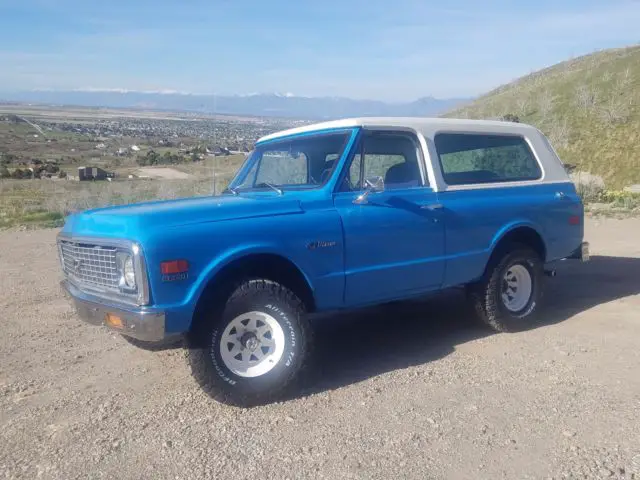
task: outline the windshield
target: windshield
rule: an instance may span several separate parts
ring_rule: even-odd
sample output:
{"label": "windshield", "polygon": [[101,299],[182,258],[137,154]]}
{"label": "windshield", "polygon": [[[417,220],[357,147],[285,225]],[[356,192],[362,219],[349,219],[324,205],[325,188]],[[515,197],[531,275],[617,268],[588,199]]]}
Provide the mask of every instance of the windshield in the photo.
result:
{"label": "windshield", "polygon": [[351,130],[345,131],[318,134],[270,142],[256,147],[230,185],[230,189],[235,192],[257,189],[281,191],[288,188],[314,188],[324,185],[332,175],[336,162],[342,154],[351,135]]}

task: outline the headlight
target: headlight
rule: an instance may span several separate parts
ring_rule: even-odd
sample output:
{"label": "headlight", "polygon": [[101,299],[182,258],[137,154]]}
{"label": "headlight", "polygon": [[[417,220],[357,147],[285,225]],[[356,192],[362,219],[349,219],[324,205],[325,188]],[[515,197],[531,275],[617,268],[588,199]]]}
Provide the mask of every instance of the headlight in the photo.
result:
{"label": "headlight", "polygon": [[127,252],[118,252],[117,255],[118,272],[120,276],[120,281],[119,281],[121,289],[130,290],[136,290],[136,277],[133,256]]}
{"label": "headlight", "polygon": [[130,288],[135,288],[136,286],[135,272],[134,269],[133,260],[131,256],[127,256],[124,262],[123,269],[123,278],[126,285]]}

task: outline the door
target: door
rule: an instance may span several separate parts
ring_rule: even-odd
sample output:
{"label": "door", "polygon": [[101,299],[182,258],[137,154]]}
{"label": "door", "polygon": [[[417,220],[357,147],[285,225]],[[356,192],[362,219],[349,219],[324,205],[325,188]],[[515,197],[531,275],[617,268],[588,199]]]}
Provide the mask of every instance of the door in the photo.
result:
{"label": "door", "polygon": [[[374,303],[408,296],[440,288],[444,274],[444,225],[436,194],[426,181],[426,171],[417,138],[408,132],[363,132],[358,146],[347,163],[340,186],[334,196],[334,203],[342,219],[345,238],[345,301],[347,305]],[[367,191],[365,180],[380,177],[385,183],[382,191]]]}

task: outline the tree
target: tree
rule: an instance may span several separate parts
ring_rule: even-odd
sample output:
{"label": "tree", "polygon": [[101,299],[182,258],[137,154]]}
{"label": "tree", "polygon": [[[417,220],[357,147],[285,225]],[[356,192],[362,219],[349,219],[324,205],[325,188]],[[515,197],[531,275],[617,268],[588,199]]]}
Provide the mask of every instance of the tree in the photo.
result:
{"label": "tree", "polygon": [[18,157],[16,155],[8,153],[4,153],[0,154],[0,165],[8,165],[15,161]]}
{"label": "tree", "polygon": [[137,156],[136,161],[140,166],[145,166],[150,165],[152,166],[162,162],[162,157],[158,153],[153,150],[149,150],[145,156]]}
{"label": "tree", "polygon": [[157,165],[160,161],[161,158],[159,154],[153,150],[149,150],[146,155],[147,159],[147,164],[150,165]]}
{"label": "tree", "polygon": [[51,174],[55,173],[59,171],[59,167],[57,165],[51,164],[50,163],[45,166],[45,170],[46,172]]}
{"label": "tree", "polygon": [[170,164],[174,163],[172,154],[168,151],[167,150],[162,158],[162,163],[166,164]]}

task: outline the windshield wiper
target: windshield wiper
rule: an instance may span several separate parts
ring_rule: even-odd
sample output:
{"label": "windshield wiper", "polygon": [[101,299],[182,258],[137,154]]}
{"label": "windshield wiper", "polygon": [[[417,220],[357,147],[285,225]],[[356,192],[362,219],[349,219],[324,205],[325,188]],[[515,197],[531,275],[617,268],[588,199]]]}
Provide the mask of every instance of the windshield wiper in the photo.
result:
{"label": "windshield wiper", "polygon": [[278,193],[280,195],[284,194],[283,193],[283,191],[281,189],[274,185],[270,183],[266,182],[262,182],[255,185],[254,184],[254,188],[268,187],[272,189]]}
{"label": "windshield wiper", "polygon": [[222,191],[223,195],[225,193],[230,193],[234,195],[238,195],[239,194],[236,189],[235,189],[231,187],[227,187]]}

